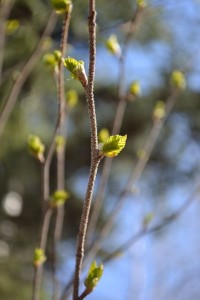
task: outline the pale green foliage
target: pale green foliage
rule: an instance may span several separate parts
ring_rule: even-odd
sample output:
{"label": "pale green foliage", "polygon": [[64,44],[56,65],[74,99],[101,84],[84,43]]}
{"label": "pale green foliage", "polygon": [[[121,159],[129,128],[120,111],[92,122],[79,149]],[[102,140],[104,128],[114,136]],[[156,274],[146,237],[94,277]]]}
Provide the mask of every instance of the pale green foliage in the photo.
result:
{"label": "pale green foliage", "polygon": [[143,226],[145,227],[149,225],[152,221],[154,217],[153,213],[149,213],[144,217],[143,222]]}
{"label": "pale green foliage", "polygon": [[107,139],[101,144],[99,144],[100,155],[106,156],[109,157],[114,157],[118,155],[122,150],[125,146],[127,138],[127,135],[122,136],[120,135],[113,135],[115,136],[111,136]]}
{"label": "pale green foliage", "polygon": [[43,249],[39,248],[36,248],[34,254],[34,264],[35,266],[39,266],[43,264],[46,260],[46,256]]}
{"label": "pale green foliage", "polygon": [[67,191],[63,190],[56,190],[52,196],[51,197],[51,205],[54,207],[62,206],[69,197],[69,193]]}
{"label": "pale green foliage", "polygon": [[95,260],[91,265],[86,279],[85,280],[84,284],[85,284],[87,290],[91,290],[91,291],[95,288],[102,276],[103,272],[103,266],[101,263],[98,267]]}
{"label": "pale green foliage", "polygon": [[46,65],[54,69],[56,68],[61,61],[61,52],[58,50],[56,50],[52,53],[47,53],[43,56],[43,60]]}

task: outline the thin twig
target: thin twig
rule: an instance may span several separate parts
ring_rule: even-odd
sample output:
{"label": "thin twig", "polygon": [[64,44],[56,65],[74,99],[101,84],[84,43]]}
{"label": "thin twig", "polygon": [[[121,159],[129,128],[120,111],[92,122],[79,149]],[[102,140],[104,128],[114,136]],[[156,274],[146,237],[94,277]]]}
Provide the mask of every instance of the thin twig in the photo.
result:
{"label": "thin twig", "polygon": [[[50,166],[55,148],[55,139],[58,132],[64,124],[65,116],[65,110],[64,87],[64,77],[63,66],[61,62],[59,64],[58,88],[59,100],[59,108],[57,121],[55,127],[52,138],[46,158],[44,163],[43,172],[43,200],[45,205],[49,199],[50,192],[49,181],[50,174],[49,172]],[[65,16],[63,28],[62,32],[61,45],[61,52],[64,57],[64,53],[65,55],[67,37],[68,35],[69,21],[71,9]],[[55,229],[54,240],[54,251],[56,247],[57,242],[60,238],[61,233],[62,229],[63,219],[63,210],[57,211],[57,217]],[[43,269],[42,265],[36,269],[34,290],[33,291],[33,300],[37,300],[39,296],[39,292],[41,284],[42,275]],[[52,212],[49,217],[49,221],[46,225],[45,218],[46,218],[45,214],[42,228],[42,232],[40,244],[40,248],[45,251],[46,247],[46,243],[47,235],[49,227],[50,220]],[[56,295],[56,285],[55,283],[54,288],[54,295]],[[62,167],[62,178],[64,178],[64,170]],[[59,180],[59,184],[63,185],[64,179],[62,179],[62,184]],[[46,204],[43,208],[45,209]],[[64,159],[62,156],[62,161]],[[61,217],[61,219],[58,218]],[[54,254],[55,256],[55,250]]]}
{"label": "thin twig", "polygon": [[[131,21],[130,22],[130,26],[125,38],[125,39],[121,56],[119,58],[119,69],[118,92],[118,99],[119,99],[113,123],[112,135],[119,134],[121,127],[125,111],[127,104],[127,98],[125,84],[125,75],[126,71],[125,64],[126,55],[127,53],[130,40],[134,35],[141,19],[144,9],[139,7],[138,7]],[[105,158],[103,166],[102,171],[100,182],[94,204],[88,228],[88,244],[91,244],[92,233],[95,230],[101,210],[103,204],[106,186],[108,181],[112,165],[112,158]]]}
{"label": "thin twig", "polygon": [[[61,237],[62,233],[64,218],[64,205],[57,207],[56,216],[56,221],[54,233],[53,250],[53,275],[54,279],[53,290],[53,300],[56,300],[58,297],[58,286],[59,284],[56,278],[57,253],[57,245]],[[59,108],[59,120],[58,131],[65,133],[64,132],[64,128],[66,116],[65,94],[64,83],[64,71],[63,64],[61,63],[59,64],[58,81],[58,86]],[[65,147],[63,144],[62,148],[57,151],[57,190],[65,190]],[[68,39],[69,26],[71,14],[72,6],[71,4],[67,13],[66,13],[63,21],[62,34],[60,47],[61,57],[65,57],[67,41]]]}
{"label": "thin twig", "polygon": [[80,277],[84,255],[86,236],[87,230],[93,192],[98,167],[100,160],[98,156],[98,147],[97,128],[95,107],[94,98],[94,81],[95,75],[96,53],[96,21],[95,0],[89,0],[89,15],[88,19],[89,39],[89,65],[88,84],[85,88],[87,100],[89,119],[90,124],[91,142],[91,164],[88,185],[82,213],[81,218],[79,230],[77,238],[77,243],[76,260],[74,280],[73,300],[79,300],[79,287]]}
{"label": "thin twig", "polygon": [[41,53],[43,44],[45,38],[51,34],[54,28],[57,18],[54,12],[52,12],[49,18],[48,22],[41,38],[36,48],[21,71],[15,82],[14,86],[13,86],[9,96],[1,112],[0,113],[0,136],[2,135],[3,131],[12,111],[20,93],[21,89],[32,70]]}
{"label": "thin twig", "polygon": [[[44,250],[45,252],[46,246],[48,233],[50,221],[52,214],[53,210],[49,207],[48,207],[44,216],[43,221],[41,232],[40,243],[40,249]],[[39,300],[40,296],[40,290],[42,278],[43,269],[43,265],[42,264],[36,267],[35,266],[34,272],[33,289],[32,300]]]}

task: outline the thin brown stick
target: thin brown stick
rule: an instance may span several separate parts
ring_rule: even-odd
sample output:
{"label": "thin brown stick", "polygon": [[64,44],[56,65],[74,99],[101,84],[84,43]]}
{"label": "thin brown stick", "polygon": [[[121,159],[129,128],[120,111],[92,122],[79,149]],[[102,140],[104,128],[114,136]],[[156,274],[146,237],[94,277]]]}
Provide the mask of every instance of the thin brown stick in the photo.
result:
{"label": "thin brown stick", "polygon": [[51,34],[54,28],[57,19],[54,12],[52,12],[49,18],[48,22],[41,38],[36,48],[21,71],[15,82],[14,86],[13,86],[9,96],[0,114],[0,136],[1,136],[8,120],[16,102],[20,93],[21,89],[32,70],[41,53],[43,44],[45,38]]}
{"label": "thin brown stick", "polygon": [[[125,111],[127,104],[127,98],[125,84],[125,71],[126,73],[125,64],[125,60],[130,40],[134,35],[141,19],[144,9],[139,7],[138,7],[131,21],[130,22],[130,26],[126,36],[125,41],[123,47],[122,54],[119,58],[119,69],[118,92],[118,97],[119,101],[117,107],[113,123],[112,135],[119,134],[121,127]],[[101,210],[103,204],[106,186],[108,181],[112,165],[112,158],[105,158],[103,166],[102,173],[99,186],[95,200],[93,210],[91,215],[89,224],[88,229],[88,243],[91,243],[91,239],[92,233],[95,230]]]}
{"label": "thin brown stick", "polygon": [[[57,253],[56,251],[57,245],[61,237],[62,233],[64,218],[64,205],[57,207],[56,217],[56,221],[54,233],[53,258],[53,275],[54,279],[53,290],[53,300],[56,300],[58,297],[59,284],[56,278]],[[63,65],[61,62],[59,65],[58,82],[58,86],[59,108],[59,116],[60,120],[59,122],[58,131],[65,133],[64,132],[64,128],[66,116],[65,94],[64,83],[64,70]],[[63,144],[63,147],[57,151],[57,190],[65,190],[65,147]],[[67,42],[68,38],[69,26],[71,15],[72,5],[70,5],[68,12],[67,12],[63,21],[62,35],[61,40],[60,49],[62,57],[65,57]]]}
{"label": "thin brown stick", "polygon": [[89,0],[89,15],[88,19],[89,39],[89,69],[88,84],[85,89],[86,91],[89,119],[90,124],[91,142],[91,164],[88,185],[82,213],[81,218],[79,230],[77,238],[76,263],[75,268],[74,283],[73,296],[73,300],[79,300],[79,287],[80,277],[84,255],[86,236],[87,230],[93,192],[98,167],[100,160],[98,156],[98,147],[97,128],[95,107],[94,98],[94,82],[95,74],[96,52],[96,21],[95,0]]}
{"label": "thin brown stick", "polygon": [[[52,212],[53,212],[51,208],[49,207],[48,207],[44,216],[43,221],[41,232],[40,243],[40,249],[44,250],[45,252],[46,246],[48,233],[50,221],[51,220]],[[35,267],[34,271],[33,290],[32,296],[32,300],[39,300],[40,296],[40,290],[42,278],[43,269],[43,265],[42,264],[36,267]]]}

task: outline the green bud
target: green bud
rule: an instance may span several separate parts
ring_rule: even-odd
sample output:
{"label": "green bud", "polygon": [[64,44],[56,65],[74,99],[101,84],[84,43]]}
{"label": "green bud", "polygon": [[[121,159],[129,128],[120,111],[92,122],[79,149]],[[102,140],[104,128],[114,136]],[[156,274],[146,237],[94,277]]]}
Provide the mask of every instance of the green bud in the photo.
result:
{"label": "green bud", "polygon": [[133,81],[130,85],[130,86],[129,90],[131,95],[136,96],[136,97],[141,96],[141,87],[139,81]]}
{"label": "green bud", "polygon": [[28,149],[31,154],[37,158],[40,162],[44,162],[44,155],[45,147],[41,140],[38,136],[33,135],[29,135],[28,140]]}
{"label": "green bud", "polygon": [[110,53],[117,56],[121,56],[121,50],[116,34],[115,36],[114,34],[110,36],[105,42],[106,47]]}
{"label": "green bud", "polygon": [[146,151],[143,149],[139,149],[136,154],[137,154],[137,157],[141,160],[146,159],[147,155]]}
{"label": "green bud", "polygon": [[71,89],[67,91],[66,94],[66,101],[69,108],[73,108],[77,105],[78,101],[78,94],[76,90],[72,89]]}
{"label": "green bud", "polygon": [[103,156],[110,157],[114,157],[118,155],[122,150],[125,146],[127,138],[127,135],[123,136],[119,135],[113,135],[115,136],[111,136],[102,143],[99,144],[99,154]]}
{"label": "green bud", "polygon": [[84,283],[87,290],[91,290],[91,291],[95,288],[102,276],[103,272],[103,266],[101,263],[98,267],[95,260],[91,265],[88,273],[87,278],[86,278]]}
{"label": "green bud", "polygon": [[147,5],[146,1],[144,0],[137,0],[137,4],[139,8],[145,8]]}
{"label": "green bud", "polygon": [[156,105],[153,111],[153,119],[158,120],[159,120],[164,118],[166,114],[165,103],[162,101],[158,101],[156,104]]}
{"label": "green bud", "polygon": [[57,152],[61,151],[64,147],[66,143],[66,142],[65,138],[61,135],[58,135],[55,140],[56,146],[56,150]]}
{"label": "green bud", "polygon": [[60,63],[62,58],[62,54],[59,50],[55,50],[53,54],[54,54],[55,60],[59,63]]}
{"label": "green bud", "polygon": [[72,3],[71,0],[51,0],[51,2],[57,14],[63,14],[68,12]]}
{"label": "green bud", "polygon": [[110,135],[109,132],[107,128],[102,128],[104,129],[101,129],[98,135],[99,143],[102,143],[109,138]]}
{"label": "green bud", "polygon": [[52,196],[51,197],[51,203],[52,207],[55,207],[62,206],[69,197],[69,193],[64,190],[56,190]]}
{"label": "green bud", "polygon": [[186,85],[186,81],[185,76],[181,71],[176,70],[172,72],[170,81],[172,86],[175,88],[182,89],[180,90],[185,89]]}
{"label": "green bud", "polygon": [[149,213],[144,217],[143,222],[143,226],[145,227],[149,225],[152,221],[154,217],[153,213]]}
{"label": "green bud", "polygon": [[77,61],[76,59],[69,57],[65,58],[67,59],[62,59],[64,65],[71,74],[72,78],[76,79],[80,81],[84,87],[87,85],[87,76],[85,72],[84,63],[83,61]]}
{"label": "green bud", "polygon": [[15,19],[11,19],[11,20],[6,21],[6,32],[7,34],[11,34],[15,32],[20,26],[20,24],[19,20]]}
{"label": "green bud", "polygon": [[52,68],[55,68],[58,64],[58,63],[54,54],[50,53],[48,53],[44,55],[43,58],[44,63],[48,66]]}
{"label": "green bud", "polygon": [[43,264],[46,260],[46,256],[43,249],[39,248],[36,248],[34,254],[34,265],[37,267]]}

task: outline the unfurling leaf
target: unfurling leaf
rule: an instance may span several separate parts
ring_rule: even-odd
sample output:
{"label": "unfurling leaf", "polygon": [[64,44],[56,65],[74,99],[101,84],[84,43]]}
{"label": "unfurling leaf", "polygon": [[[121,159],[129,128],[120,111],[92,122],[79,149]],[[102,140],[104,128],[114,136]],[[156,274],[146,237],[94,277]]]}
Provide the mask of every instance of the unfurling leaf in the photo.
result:
{"label": "unfurling leaf", "polygon": [[87,290],[91,290],[91,291],[95,288],[102,276],[103,272],[103,266],[101,263],[98,267],[95,260],[91,265],[88,273],[87,278],[86,278],[84,283]]}
{"label": "unfurling leaf", "polygon": [[69,197],[69,193],[67,191],[63,190],[56,190],[52,196],[51,197],[51,206],[54,207],[62,206]]}
{"label": "unfurling leaf", "polygon": [[87,76],[85,72],[84,63],[83,61],[77,61],[76,59],[69,57],[65,58],[67,59],[62,59],[64,65],[71,74],[72,78],[76,79],[80,81],[84,87],[87,85]]}
{"label": "unfurling leaf", "polygon": [[116,34],[115,36],[114,34],[110,36],[105,42],[106,47],[110,53],[115,55],[117,56],[121,56],[121,50]]}
{"label": "unfurling leaf", "polygon": [[122,136],[120,135],[113,135],[115,136],[111,136],[103,142],[104,143],[99,144],[99,154],[103,156],[111,157],[115,157],[116,156],[120,153],[125,146],[127,138],[127,135]]}
{"label": "unfurling leaf", "polygon": [[34,265],[37,267],[43,264],[46,260],[46,256],[43,249],[39,248],[36,248],[34,254]]}
{"label": "unfurling leaf", "polygon": [[177,88],[183,90],[181,89],[185,89],[186,85],[186,82],[185,75],[180,71],[176,70],[172,72],[170,81],[172,86],[172,87]]}

